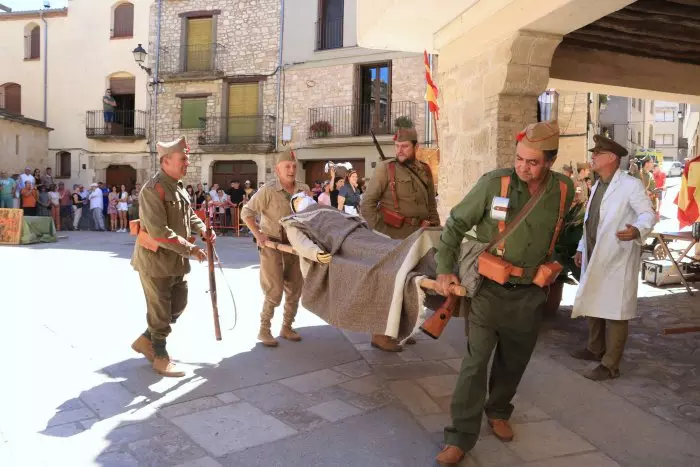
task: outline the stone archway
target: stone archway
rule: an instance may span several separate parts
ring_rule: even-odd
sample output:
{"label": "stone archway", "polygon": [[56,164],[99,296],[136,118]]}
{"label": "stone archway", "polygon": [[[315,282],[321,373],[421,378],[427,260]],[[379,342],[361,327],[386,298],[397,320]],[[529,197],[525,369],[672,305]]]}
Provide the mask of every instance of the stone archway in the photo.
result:
{"label": "stone archway", "polygon": [[137,172],[135,168],[130,165],[109,165],[106,170],[106,183],[108,187],[115,185],[119,186],[123,183],[129,191],[134,187],[137,181]]}

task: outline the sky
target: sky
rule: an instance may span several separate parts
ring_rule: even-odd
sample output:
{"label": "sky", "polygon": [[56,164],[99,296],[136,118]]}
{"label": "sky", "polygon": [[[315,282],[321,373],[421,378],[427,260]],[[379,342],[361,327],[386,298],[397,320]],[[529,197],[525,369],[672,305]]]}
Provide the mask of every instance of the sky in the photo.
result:
{"label": "sky", "polygon": [[[25,10],[36,10],[43,9],[44,0],[0,0],[0,4],[3,4],[9,7],[14,11]],[[66,6],[66,0],[49,0],[50,2],[51,8],[60,8]]]}

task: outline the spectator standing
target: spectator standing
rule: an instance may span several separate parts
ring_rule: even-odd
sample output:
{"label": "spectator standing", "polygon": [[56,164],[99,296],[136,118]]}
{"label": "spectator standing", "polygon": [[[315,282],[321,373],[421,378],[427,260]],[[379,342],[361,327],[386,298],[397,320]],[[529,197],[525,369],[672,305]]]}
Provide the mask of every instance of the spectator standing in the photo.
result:
{"label": "spectator standing", "polygon": [[33,185],[31,181],[26,181],[24,187],[21,191],[22,201],[22,207],[24,211],[24,216],[36,216],[36,209],[38,198],[38,193],[36,189]]}
{"label": "spectator standing", "polygon": [[50,191],[50,187],[55,184],[54,178],[52,174],[52,169],[48,166],[45,170],[45,174],[41,176],[41,184],[45,185]]}
{"label": "spectator standing", "polygon": [[331,206],[331,200],[330,195],[331,187],[331,183],[328,179],[323,184],[323,191],[318,197],[318,204],[327,206]]}
{"label": "spectator standing", "polygon": [[79,227],[80,220],[82,216],[83,198],[81,194],[79,185],[75,184],[73,187],[73,192],[71,196],[72,203],[73,217],[73,230],[78,231],[80,230]]}
{"label": "spectator standing", "polygon": [[119,230],[116,231],[124,233],[128,231],[127,226],[128,222],[127,219],[128,203],[128,199],[129,195],[127,191],[126,187],[123,183],[120,187],[118,194],[117,210],[119,225]]}
{"label": "spectator standing", "polygon": [[91,186],[88,197],[93,221],[93,228],[97,231],[105,231],[104,221],[103,206],[104,200],[102,191],[97,183],[93,183]]}
{"label": "spectator standing", "polygon": [[67,230],[71,228],[72,224],[72,203],[71,192],[65,188],[64,182],[58,182],[58,192],[60,200],[60,211],[61,225],[63,226],[63,230]]}
{"label": "spectator standing", "polygon": [[338,198],[338,209],[349,214],[359,215],[359,208],[361,199],[361,193],[358,186],[358,173],[354,170],[349,170],[346,175],[345,182],[339,191]]}
{"label": "spectator standing", "polygon": [[247,180],[246,180],[244,184],[244,190],[246,195],[246,199],[248,200],[252,197],[255,192],[255,190],[252,186],[251,181]]}
{"label": "spectator standing", "polygon": [[19,176],[19,185],[17,191],[20,192],[26,185],[27,181],[31,182],[32,186],[36,188],[37,181],[31,172],[31,167],[25,167],[24,173]]}
{"label": "spectator standing", "polygon": [[118,214],[117,207],[119,196],[116,185],[113,185],[108,195],[108,203],[107,212],[110,218],[110,231],[115,232],[117,231],[117,218]]}
{"label": "spectator standing", "polygon": [[17,185],[14,179],[10,178],[5,171],[0,171],[0,208],[6,208],[8,209],[13,208],[13,200],[15,196],[16,188]]}
{"label": "spectator standing", "polygon": [[657,196],[659,202],[659,206],[660,206],[665,190],[666,175],[656,163],[653,170],[653,175],[656,186],[656,190],[655,192]]}
{"label": "spectator standing", "polygon": [[52,217],[57,231],[61,230],[60,204],[60,196],[54,183],[49,186],[49,198],[51,206],[51,217]]}
{"label": "spectator standing", "polygon": [[[34,187],[38,190],[44,184],[41,180],[41,176],[40,169],[36,168],[38,169],[35,169],[32,176],[35,181],[34,183],[33,181]],[[49,186],[47,185],[46,184],[47,191]]]}
{"label": "spectator standing", "polygon": [[47,189],[44,185],[40,185],[38,192],[37,208],[36,212],[36,216],[41,217],[51,217],[51,204],[49,194]]}

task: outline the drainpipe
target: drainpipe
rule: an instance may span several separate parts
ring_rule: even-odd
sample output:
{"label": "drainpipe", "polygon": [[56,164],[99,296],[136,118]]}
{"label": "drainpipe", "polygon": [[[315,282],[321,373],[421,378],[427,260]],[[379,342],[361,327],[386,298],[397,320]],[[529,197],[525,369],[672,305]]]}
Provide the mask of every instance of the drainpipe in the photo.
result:
{"label": "drainpipe", "polygon": [[[431,114],[430,115],[429,105],[428,101],[424,99],[425,103],[425,128],[427,129],[426,134],[426,139],[425,137],[426,142],[432,142],[433,138],[433,132]],[[433,77],[433,53],[428,54],[429,67],[431,75]],[[427,81],[426,84],[427,87]]]}
{"label": "drainpipe", "polygon": [[43,119],[45,124],[47,124],[47,97],[48,81],[47,83],[48,75],[47,71],[48,53],[48,23],[44,17],[42,10],[40,13],[40,17],[44,25],[44,58],[43,62],[44,82],[44,96]]}
{"label": "drainpipe", "polygon": [[154,75],[152,80],[153,90],[153,99],[154,103],[152,111],[153,111],[151,139],[151,152],[153,160],[153,164],[154,172],[157,171],[156,145],[157,139],[157,124],[158,112],[159,64],[161,37],[162,0],[158,0],[157,28],[156,35],[156,56],[154,68]]}
{"label": "drainpipe", "polygon": [[277,98],[276,109],[275,132],[275,151],[279,151],[279,138],[280,124],[282,123],[279,119],[280,115],[281,93],[282,68],[283,54],[283,45],[284,23],[285,0],[280,0],[280,24],[279,47],[279,55],[277,71]]}

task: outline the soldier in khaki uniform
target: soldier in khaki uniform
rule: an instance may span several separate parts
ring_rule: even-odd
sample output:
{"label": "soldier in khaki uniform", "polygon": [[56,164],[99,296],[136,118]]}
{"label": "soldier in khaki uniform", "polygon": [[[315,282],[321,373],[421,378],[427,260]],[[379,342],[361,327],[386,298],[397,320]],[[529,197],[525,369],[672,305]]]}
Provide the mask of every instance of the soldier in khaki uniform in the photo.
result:
{"label": "soldier in khaki uniform", "polygon": [[573,179],[575,190],[574,204],[581,204],[586,205],[590,194],[588,186],[585,179],[590,175],[590,163],[577,163],[577,173]]}
{"label": "soldier in khaki uniform", "polygon": [[[292,214],[290,203],[291,197],[298,192],[310,193],[309,187],[305,184],[296,181],[297,164],[293,152],[289,148],[277,156],[275,168],[277,179],[273,182],[268,182],[256,192],[242,210],[241,217],[255,237],[260,250],[260,277],[261,287],[265,295],[258,338],[265,346],[275,347],[278,343],[271,333],[271,323],[275,308],[281,304],[283,291],[285,296],[283,323],[279,336],[292,341],[300,341],[301,337],[292,327],[297,311],[302,290],[303,282],[298,256],[262,246],[268,240],[284,244],[289,244],[284,230],[278,220]],[[258,227],[255,218],[260,215],[260,224]]]}
{"label": "soldier in khaki uniform", "polygon": [[132,349],[144,355],[152,364],[153,369],[164,376],[179,377],[185,375],[171,361],[166,349],[166,339],[171,331],[171,326],[186,309],[188,294],[187,282],[184,277],[190,270],[189,258],[193,257],[201,261],[207,258],[205,251],[193,244],[193,231],[206,236],[205,225],[194,212],[190,204],[190,200],[181,180],[186,175],[189,164],[188,148],[184,136],[174,141],[166,143],[157,142],[157,149],[160,160],[160,169],[143,187],[139,195],[140,221],[140,230],[134,250],[131,263],[139,274],[146,300],[148,329],[132,344]]}
{"label": "soldier in khaki uniform", "polygon": [[[396,158],[383,161],[378,164],[363,196],[360,207],[362,216],[371,228],[394,239],[404,239],[420,228],[430,226],[440,226],[440,221],[436,205],[435,189],[431,170],[428,165],[416,159],[417,142],[418,138],[416,130],[412,129],[400,129],[395,136],[395,148]],[[374,347],[387,351],[402,351],[401,347],[390,336],[374,335],[371,343]],[[406,342],[412,344],[415,340],[411,339]],[[388,225],[387,220],[395,225]]]}
{"label": "soldier in khaki uniform", "polygon": [[652,173],[653,169],[653,162],[651,158],[647,157],[642,161],[642,168],[639,172],[639,176],[652,203],[653,210],[658,211],[658,202],[657,197],[655,192],[656,188],[656,184]]}
{"label": "soldier in khaki uniform", "polygon": [[[477,242],[488,243],[499,233],[499,222],[491,216],[493,198],[501,196],[503,182],[508,179],[507,196],[509,200],[505,223],[509,224],[544,183],[543,196],[496,252],[504,260],[520,270],[502,284],[484,277],[479,290],[471,299],[471,310],[468,316],[468,349],[463,360],[451,403],[452,425],[445,428],[445,447],[435,460],[444,465],[457,464],[475,445],[479,437],[482,416],[485,412],[494,435],[502,441],[512,441],[513,433],[508,421],[514,408],[511,402],[536,344],[548,288],[535,285],[533,280],[539,266],[548,261],[559,218],[569,210],[574,194],[573,183],[569,177],[551,170],[558,151],[559,127],[555,122],[543,122],[530,125],[518,135],[514,168],[498,169],[484,174],[461,202],[453,208],[442,232],[437,254],[437,280],[444,293],[450,284],[459,284],[459,279],[453,272],[459,256],[461,244],[467,232],[475,227]],[[492,353],[494,355],[489,378],[488,366]]]}

